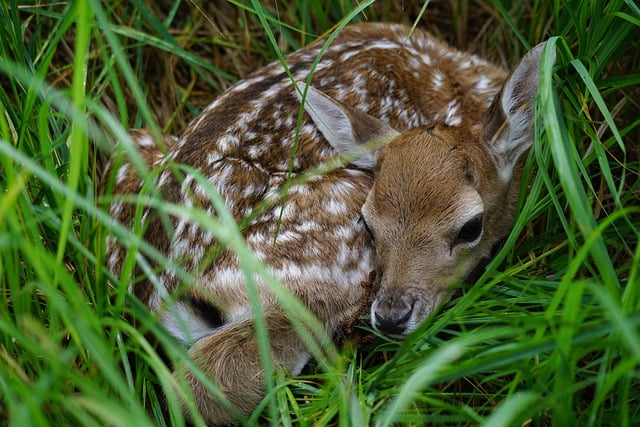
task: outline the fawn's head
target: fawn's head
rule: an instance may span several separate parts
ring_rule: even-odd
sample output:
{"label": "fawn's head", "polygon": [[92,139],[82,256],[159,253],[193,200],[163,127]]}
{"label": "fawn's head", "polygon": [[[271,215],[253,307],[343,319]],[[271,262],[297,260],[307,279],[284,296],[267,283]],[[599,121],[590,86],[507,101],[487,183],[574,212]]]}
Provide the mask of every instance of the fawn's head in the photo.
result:
{"label": "fawn's head", "polygon": [[[341,153],[352,153],[351,165],[375,170],[374,184],[362,209],[362,215],[374,238],[381,276],[380,289],[371,308],[372,323],[375,328],[390,334],[405,335],[415,329],[448,295],[453,287],[467,278],[511,230],[520,177],[520,159],[533,143],[534,102],[538,87],[540,62],[543,45],[539,45],[525,56],[510,75],[489,109],[480,120],[463,119],[459,127],[442,124],[416,129],[400,134],[381,121],[337,101],[311,87],[307,88],[305,108],[328,141]],[[383,148],[373,150],[364,148],[367,144]]]}

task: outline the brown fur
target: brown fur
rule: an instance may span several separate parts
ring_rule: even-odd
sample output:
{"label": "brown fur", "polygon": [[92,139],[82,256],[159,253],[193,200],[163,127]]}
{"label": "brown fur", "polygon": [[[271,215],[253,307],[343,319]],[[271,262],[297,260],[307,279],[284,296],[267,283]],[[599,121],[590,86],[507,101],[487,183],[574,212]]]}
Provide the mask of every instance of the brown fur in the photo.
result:
{"label": "brown fur", "polygon": [[[519,172],[503,174],[486,139],[500,136],[505,117],[496,97],[507,76],[503,70],[479,58],[455,50],[419,29],[409,39],[407,26],[389,24],[363,24],[346,27],[326,52],[312,78],[311,100],[323,100],[337,116],[324,116],[330,128],[320,126],[317,116],[305,114],[295,142],[300,95],[278,62],[262,68],[230,88],[198,116],[179,139],[167,137],[165,154],[143,130],[131,134],[149,168],[159,170],[149,178],[168,203],[203,208],[210,216],[218,216],[207,193],[194,176],[175,173],[167,165],[181,162],[197,170],[221,196],[235,220],[242,224],[247,245],[277,278],[321,321],[329,336],[356,313],[365,291],[360,285],[377,266],[381,266],[381,287],[371,315],[375,327],[377,316],[389,317],[391,332],[408,333],[423,319],[489,248],[509,232]],[[158,268],[158,280],[175,301],[164,301],[149,280],[136,281],[131,289],[189,349],[189,353],[206,374],[214,380],[240,416],[250,414],[263,396],[264,377],[254,336],[254,322],[243,275],[234,252],[219,247],[215,234],[183,218],[170,218],[169,224],[146,207],[141,218],[146,224],[145,239],[197,279],[185,286],[175,271]],[[277,365],[296,375],[310,355],[264,281],[256,280],[266,318],[273,359]],[[374,165],[360,160],[289,188],[284,205],[279,190],[287,184],[291,160],[294,179],[336,156],[347,144],[367,144],[373,139],[390,143],[369,157],[379,159],[374,177]],[[459,193],[477,194],[484,204],[483,241],[458,252],[454,263],[442,259],[461,227],[456,216],[468,208]],[[210,424],[230,423],[235,417],[186,370],[185,374],[200,412]],[[295,80],[305,81],[324,41],[320,41],[285,57]],[[139,194],[144,184],[133,166],[127,162],[110,165],[116,175],[114,194]],[[114,200],[109,210],[114,218],[129,226],[134,225],[136,207]],[[108,263],[114,274],[119,275],[126,252],[113,237],[108,242]],[[346,129],[346,145],[327,134],[333,125]],[[411,324],[405,328],[400,317],[408,304],[416,307]],[[364,204],[363,215],[377,238],[378,264],[370,235],[360,213]],[[174,304],[182,323],[167,305]],[[536,94],[524,93],[527,103]],[[184,332],[178,325],[185,324],[191,329]],[[523,75],[536,78],[526,69]]]}

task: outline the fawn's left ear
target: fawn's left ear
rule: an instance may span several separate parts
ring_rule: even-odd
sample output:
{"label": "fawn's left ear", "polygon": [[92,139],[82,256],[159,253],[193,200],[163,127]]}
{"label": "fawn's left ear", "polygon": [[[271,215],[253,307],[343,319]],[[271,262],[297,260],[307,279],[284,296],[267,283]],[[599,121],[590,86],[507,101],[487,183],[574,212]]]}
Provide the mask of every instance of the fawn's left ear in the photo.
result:
{"label": "fawn's left ear", "polygon": [[375,169],[380,149],[398,135],[400,134],[384,122],[354,108],[347,106],[316,89],[303,83],[297,82],[299,90],[294,91],[301,101],[305,88],[307,89],[304,107],[325,138],[339,153],[351,158],[350,162],[356,166],[367,169]]}
{"label": "fawn's left ear", "polygon": [[484,141],[489,145],[501,177],[506,181],[510,180],[515,166],[523,153],[529,149],[533,142],[534,135],[535,99],[539,87],[541,58],[546,43],[541,43],[529,51],[521,60],[506,80],[501,91],[493,102],[483,120],[484,130]]}

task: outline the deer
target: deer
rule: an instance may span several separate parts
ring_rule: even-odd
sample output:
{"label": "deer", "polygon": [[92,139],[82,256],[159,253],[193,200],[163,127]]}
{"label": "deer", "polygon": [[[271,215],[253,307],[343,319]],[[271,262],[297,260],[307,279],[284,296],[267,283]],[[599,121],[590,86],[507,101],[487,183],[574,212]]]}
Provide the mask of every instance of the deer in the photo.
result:
{"label": "deer", "polygon": [[[534,141],[535,104],[544,43],[532,48],[510,72],[476,55],[459,51],[424,30],[391,23],[362,23],[345,26],[314,65],[327,38],[302,48],[246,76],[212,101],[179,137],[167,136],[160,142],[147,130],[131,130],[131,139],[148,167],[156,172],[144,178],[128,158],[110,163],[116,195],[138,195],[145,184],[154,186],[167,203],[203,209],[211,217],[218,214],[203,184],[190,173],[174,174],[167,164],[184,164],[199,172],[219,195],[236,222],[243,222],[242,234],[248,248],[270,273],[316,317],[330,337],[355,313],[366,291],[360,285],[376,270],[378,290],[368,310],[373,329],[399,338],[410,334],[483,264],[512,229],[525,156]],[[152,312],[226,397],[215,397],[190,370],[175,366],[174,372],[185,377],[203,419],[211,425],[229,424],[253,412],[264,396],[265,379],[256,338],[256,321],[237,254],[221,246],[213,233],[194,221],[172,215],[168,222],[147,205],[137,217],[136,206],[115,197],[108,208],[112,217],[130,228],[138,221],[145,223],[144,239],[195,278],[186,284],[174,270],[148,262],[157,272],[157,282],[135,279],[142,271],[130,273],[130,291]],[[312,355],[273,295],[258,276],[255,281],[266,326],[272,361],[291,375],[298,375]],[[127,250],[114,236],[107,239],[107,266],[118,278]],[[343,156],[342,165],[297,183],[291,179]],[[173,295],[168,310],[163,295]]]}

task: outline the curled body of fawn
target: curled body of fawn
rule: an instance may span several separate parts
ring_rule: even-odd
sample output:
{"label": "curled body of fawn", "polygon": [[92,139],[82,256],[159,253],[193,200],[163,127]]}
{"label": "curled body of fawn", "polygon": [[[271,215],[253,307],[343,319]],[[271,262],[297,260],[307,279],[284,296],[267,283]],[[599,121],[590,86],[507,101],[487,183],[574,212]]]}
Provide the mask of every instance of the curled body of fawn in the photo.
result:
{"label": "curled body of fawn", "polygon": [[[153,184],[168,202],[189,207],[199,206],[211,215],[217,215],[207,192],[191,174],[177,178],[165,165],[169,160],[195,168],[216,189],[237,221],[249,218],[242,231],[248,246],[276,278],[318,318],[330,336],[355,313],[364,293],[361,284],[375,268],[380,273],[380,288],[371,307],[371,325],[384,333],[406,336],[443,301],[454,286],[467,278],[512,227],[523,156],[533,142],[534,103],[538,86],[542,44],[527,54],[510,74],[480,58],[456,50],[423,31],[392,24],[360,24],[346,27],[327,49],[315,69],[309,86],[293,83],[306,81],[324,41],[319,41],[285,57],[291,77],[278,62],[258,70],[223,93],[192,122],[180,138],[167,137],[162,152],[146,131],[132,131],[132,138],[150,168],[159,170]],[[170,227],[147,207],[141,215],[147,227],[143,238],[195,276],[195,283],[181,284],[175,271],[157,269],[162,292],[148,281],[138,281],[131,290],[150,309],[158,312],[163,325],[184,344],[205,373],[214,380],[238,415],[251,413],[264,395],[264,379],[255,333],[255,322],[243,273],[234,252],[217,248],[214,234],[183,218],[170,218]],[[256,278],[273,360],[292,374],[298,374],[311,356],[274,297]],[[383,148],[362,152],[347,164],[289,188],[283,204],[278,190],[289,181],[290,161],[294,177],[346,152],[368,144]],[[233,415],[189,372],[185,373],[200,411],[210,424],[233,422]],[[126,162],[115,166],[115,194],[138,194],[144,184],[132,165]],[[109,206],[112,217],[132,227],[136,208],[116,200]],[[108,263],[114,274],[119,274],[126,251],[113,239],[108,240]],[[180,291],[171,310],[162,310],[162,294]],[[303,97],[306,112],[299,128],[295,129]],[[257,213],[253,209],[268,199],[277,202]]]}

